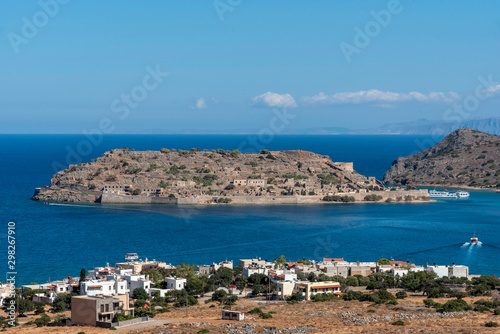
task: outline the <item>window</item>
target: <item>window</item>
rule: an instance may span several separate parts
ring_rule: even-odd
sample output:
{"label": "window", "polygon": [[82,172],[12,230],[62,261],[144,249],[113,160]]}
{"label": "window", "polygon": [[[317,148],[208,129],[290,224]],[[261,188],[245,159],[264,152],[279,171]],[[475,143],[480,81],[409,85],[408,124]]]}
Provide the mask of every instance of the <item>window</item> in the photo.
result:
{"label": "window", "polygon": [[104,305],[101,305],[101,312],[104,312]]}
{"label": "window", "polygon": [[109,312],[109,304],[106,304],[105,306],[106,312]]}
{"label": "window", "polygon": [[109,290],[111,290],[111,286],[109,286]]}

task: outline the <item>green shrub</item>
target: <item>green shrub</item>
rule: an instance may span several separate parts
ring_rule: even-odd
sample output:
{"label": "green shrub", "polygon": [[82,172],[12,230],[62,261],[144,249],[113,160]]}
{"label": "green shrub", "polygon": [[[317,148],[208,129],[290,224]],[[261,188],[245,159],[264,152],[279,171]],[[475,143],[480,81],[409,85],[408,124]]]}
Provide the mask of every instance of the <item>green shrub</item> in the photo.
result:
{"label": "green shrub", "polygon": [[347,203],[356,201],[354,200],[356,199],[352,196],[340,196],[336,195],[332,196],[331,195],[327,195],[322,198],[323,201],[334,202],[342,202]]}
{"label": "green shrub", "polygon": [[482,312],[481,313],[486,311],[487,312],[491,312],[491,310],[487,307],[483,305],[479,305],[475,307],[474,306],[474,311],[478,312]]}
{"label": "green shrub", "polygon": [[39,318],[34,321],[34,322],[37,327],[41,327],[45,326],[51,321],[50,317],[46,314],[44,314]]}
{"label": "green shrub", "polygon": [[494,315],[500,315],[500,309],[495,309],[494,311]]}
{"label": "green shrub", "polygon": [[469,305],[462,299],[453,299],[455,300],[450,300],[448,301],[439,308],[437,308],[438,312],[452,312],[467,311],[472,309],[473,308]]}
{"label": "green shrub", "polygon": [[392,324],[392,325],[397,326],[404,326],[404,321],[400,320],[396,320],[398,321],[394,321]]}
{"label": "green shrub", "polygon": [[259,308],[253,308],[253,309],[247,312],[247,313],[252,314],[260,314],[264,312]]}
{"label": "green shrub", "polygon": [[407,293],[404,291],[400,291],[396,293],[396,298],[399,299],[403,299],[407,298]]}
{"label": "green shrub", "polygon": [[371,194],[373,195],[368,195],[364,197],[364,201],[378,201],[382,200],[383,197],[379,195]]}
{"label": "green shrub", "polygon": [[317,294],[311,297],[311,301],[312,300],[315,302],[323,302],[335,300],[339,299],[339,297],[338,297],[334,294],[320,293],[322,294]]}
{"label": "green shrub", "polygon": [[246,313],[253,314],[258,314],[260,318],[264,319],[268,319],[272,318],[272,315],[269,313],[265,313],[259,308],[255,308],[251,310]]}
{"label": "green shrub", "polygon": [[498,327],[498,323],[490,321],[490,322],[485,323],[485,327]]}

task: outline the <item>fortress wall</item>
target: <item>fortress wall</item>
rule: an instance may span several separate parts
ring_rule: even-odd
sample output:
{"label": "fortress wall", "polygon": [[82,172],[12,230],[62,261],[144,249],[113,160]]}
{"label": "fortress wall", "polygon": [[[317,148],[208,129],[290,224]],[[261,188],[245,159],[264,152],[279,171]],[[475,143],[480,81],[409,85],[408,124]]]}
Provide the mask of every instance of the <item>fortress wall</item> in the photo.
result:
{"label": "fortress wall", "polygon": [[364,193],[336,193],[336,195],[343,196],[345,195],[354,197],[356,201],[364,201],[365,196],[370,195],[379,195],[383,197],[382,201],[386,200],[386,199],[390,198],[395,201],[399,197],[403,197],[403,201],[406,196],[419,197],[429,197],[427,189],[421,189],[417,190],[413,190],[407,191],[408,190],[386,191],[375,191]]}
{"label": "fortress wall", "polygon": [[177,198],[161,197],[134,196],[120,195],[110,193],[102,193],[101,203],[106,204],[177,204]]}
{"label": "fortress wall", "polygon": [[[149,197],[143,196],[132,196],[120,195],[108,193],[103,193],[101,203],[106,204],[169,204],[188,205],[213,204],[213,200],[215,196],[205,196],[190,198]],[[232,199],[231,204],[302,204],[327,203],[320,200],[324,197],[321,195],[316,195],[312,196],[233,196],[221,197]],[[344,196],[350,196],[354,197],[356,201],[363,202],[365,196],[374,194],[384,197],[380,202],[385,201],[388,197],[395,201],[399,197],[403,199],[409,195],[415,197],[429,196],[426,189],[414,190],[408,191],[404,190],[392,191],[378,191],[366,193],[338,193],[335,195]]]}

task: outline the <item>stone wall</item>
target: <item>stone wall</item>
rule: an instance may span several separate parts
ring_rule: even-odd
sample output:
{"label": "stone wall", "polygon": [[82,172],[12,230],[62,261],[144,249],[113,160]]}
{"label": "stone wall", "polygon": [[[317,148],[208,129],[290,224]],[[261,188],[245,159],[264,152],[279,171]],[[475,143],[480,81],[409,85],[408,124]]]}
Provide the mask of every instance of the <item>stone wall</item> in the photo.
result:
{"label": "stone wall", "polygon": [[[231,198],[231,204],[303,204],[326,203],[322,201],[323,195],[303,196],[234,196],[221,197],[219,196],[201,196],[185,198],[156,197],[144,196],[119,195],[105,192],[102,196],[101,203],[106,204],[167,204],[190,205],[195,205],[214,204],[214,198]],[[379,202],[386,201],[389,197],[393,202],[404,201],[406,196],[411,196],[415,199],[420,199],[422,197],[429,197],[427,189],[420,189],[418,190],[379,191],[355,193],[335,193],[335,195],[342,196],[349,196],[354,197],[357,202],[367,202],[363,199],[368,195],[379,195],[383,197]]]}
{"label": "stone wall", "polygon": [[149,317],[147,316],[145,317],[141,317],[128,320],[120,321],[112,323],[111,324],[114,328],[123,326],[130,325],[142,322],[146,322],[149,321]]}
{"label": "stone wall", "polygon": [[101,199],[101,204],[178,204],[177,198],[165,197],[157,197],[141,196],[121,195],[110,193],[103,193]]}

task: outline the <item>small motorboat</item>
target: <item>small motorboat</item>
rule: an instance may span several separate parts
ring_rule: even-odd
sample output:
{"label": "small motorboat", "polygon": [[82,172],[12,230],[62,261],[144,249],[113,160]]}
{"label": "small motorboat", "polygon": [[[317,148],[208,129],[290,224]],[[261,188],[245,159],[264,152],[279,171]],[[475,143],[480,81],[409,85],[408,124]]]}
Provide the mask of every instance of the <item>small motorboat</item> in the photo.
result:
{"label": "small motorboat", "polygon": [[470,243],[478,243],[479,241],[477,237],[475,236],[475,232],[473,236],[470,240]]}

